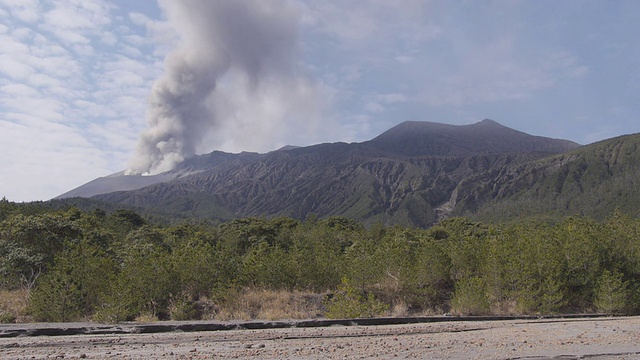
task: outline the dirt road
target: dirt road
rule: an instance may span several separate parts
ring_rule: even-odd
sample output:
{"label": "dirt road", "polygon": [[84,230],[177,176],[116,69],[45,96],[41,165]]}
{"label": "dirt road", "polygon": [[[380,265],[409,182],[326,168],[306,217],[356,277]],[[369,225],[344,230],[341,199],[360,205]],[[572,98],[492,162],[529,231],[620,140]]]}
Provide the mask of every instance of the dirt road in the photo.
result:
{"label": "dirt road", "polygon": [[214,358],[245,359],[365,359],[369,358],[398,359],[428,358],[435,359],[542,359],[547,358],[640,359],[640,317],[623,318],[576,319],[570,320],[522,320],[479,322],[458,322],[376,326],[338,326],[319,328],[295,328],[260,330],[240,330],[197,332],[179,332],[147,334],[48,336],[1,338],[0,343],[0,359],[210,359]]}

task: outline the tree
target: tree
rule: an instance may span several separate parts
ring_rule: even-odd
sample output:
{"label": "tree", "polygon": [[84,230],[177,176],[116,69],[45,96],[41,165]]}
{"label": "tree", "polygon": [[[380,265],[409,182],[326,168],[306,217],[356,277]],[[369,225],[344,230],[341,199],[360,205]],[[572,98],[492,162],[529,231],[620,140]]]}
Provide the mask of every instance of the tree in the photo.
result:
{"label": "tree", "polygon": [[326,297],[324,303],[327,309],[326,316],[329,318],[339,319],[352,318],[359,318],[379,316],[386,312],[389,308],[388,304],[383,303],[375,299],[373,293],[363,293],[351,284],[348,278],[343,278],[341,284],[332,297]]}
{"label": "tree", "polygon": [[318,223],[310,223],[306,222],[304,227],[297,228],[293,234],[293,245],[289,252],[296,270],[296,287],[302,290],[323,291],[335,288],[340,282],[344,272],[345,264],[343,253],[345,247],[351,243],[352,232],[348,230],[331,228]]}
{"label": "tree", "polygon": [[173,270],[170,254],[165,248],[152,244],[140,244],[130,249],[124,261],[123,267],[117,280],[113,282],[113,286],[110,290],[110,307],[116,306],[113,302],[125,303],[128,318],[142,314],[163,318],[168,317],[168,308],[171,299],[180,295],[180,284],[177,273]]}
{"label": "tree", "polygon": [[64,249],[68,245],[78,242],[83,237],[81,228],[74,222],[59,213],[28,215],[17,214],[0,223],[0,274],[4,280],[2,286],[13,288],[21,285],[31,287],[39,275],[47,269],[53,262],[55,255]]}
{"label": "tree", "polygon": [[564,293],[564,289],[561,282],[551,277],[546,277],[542,283],[540,289],[540,301],[539,312],[543,314],[551,314],[559,312],[567,303]]}
{"label": "tree", "polygon": [[602,276],[598,279],[595,291],[595,299],[594,304],[598,311],[607,314],[618,314],[623,313],[627,310],[628,306],[629,295],[628,282],[623,280],[623,275],[616,271],[612,272],[608,270],[604,270]]}
{"label": "tree", "polygon": [[604,233],[601,225],[587,218],[570,217],[555,226],[553,235],[561,245],[561,252],[564,256],[566,269],[563,275],[568,292],[568,305],[577,308],[586,308],[593,303],[594,290],[598,276],[602,273],[603,267],[602,262],[603,258],[600,246],[602,237]]}
{"label": "tree", "polygon": [[378,282],[384,275],[384,271],[380,254],[376,252],[376,243],[365,235],[361,235],[345,252],[346,262],[346,272],[349,278],[358,289],[364,293],[372,286]]}
{"label": "tree", "polygon": [[202,296],[208,295],[215,285],[218,280],[217,272],[218,264],[218,260],[215,256],[214,249],[210,243],[195,240],[197,241],[186,241],[181,245],[174,247],[171,256],[172,266],[178,279],[182,292],[191,300],[197,300]]}
{"label": "tree", "polygon": [[490,309],[490,304],[486,294],[486,289],[484,281],[478,276],[459,280],[455,285],[455,292],[451,302],[451,312],[455,314],[466,315],[485,315],[489,313]]}
{"label": "tree", "polygon": [[450,299],[454,289],[453,282],[451,278],[451,261],[441,243],[436,240],[427,239],[422,240],[416,247],[414,256],[412,262],[405,265],[402,270],[403,274],[402,276],[403,280],[401,291],[402,299],[408,306],[420,309],[434,309],[443,310],[444,304]]}
{"label": "tree", "polygon": [[110,285],[115,279],[117,268],[114,262],[99,248],[83,240],[78,244],[74,244],[56,256],[54,265],[45,275],[40,278],[32,295],[30,307],[31,312],[37,320],[60,322],[76,320],[91,316],[103,299]]}

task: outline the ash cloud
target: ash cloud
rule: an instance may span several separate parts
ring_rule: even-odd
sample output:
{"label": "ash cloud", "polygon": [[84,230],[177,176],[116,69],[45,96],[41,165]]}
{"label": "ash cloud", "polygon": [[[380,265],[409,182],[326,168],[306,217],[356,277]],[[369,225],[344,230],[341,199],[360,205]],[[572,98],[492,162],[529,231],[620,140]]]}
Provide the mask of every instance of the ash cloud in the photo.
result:
{"label": "ash cloud", "polygon": [[[260,115],[237,107],[263,103],[267,109],[289,107],[310,108],[315,96],[312,85],[297,72],[295,61],[299,15],[294,6],[285,0],[160,0],[159,3],[179,37],[178,46],[164,58],[165,74],[153,84],[146,115],[149,128],[140,135],[136,156],[131,161],[127,174],[155,174],[170,170],[185,159],[196,154],[204,139],[217,138],[207,134],[218,129],[246,128],[245,133],[257,122],[278,124],[290,112],[285,109],[263,119],[238,119],[244,113],[254,116]],[[231,123],[245,121],[239,127]],[[246,100],[238,103],[238,97]]]}

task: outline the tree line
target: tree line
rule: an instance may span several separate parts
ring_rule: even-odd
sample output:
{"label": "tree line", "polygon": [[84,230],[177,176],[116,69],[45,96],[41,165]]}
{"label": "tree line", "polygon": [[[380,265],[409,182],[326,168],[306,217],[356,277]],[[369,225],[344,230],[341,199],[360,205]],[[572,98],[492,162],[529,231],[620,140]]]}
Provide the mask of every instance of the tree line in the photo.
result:
{"label": "tree line", "polygon": [[99,210],[84,212],[77,209],[51,210],[20,206],[3,200],[0,205],[0,290],[29,289],[28,315],[38,321],[70,321],[83,319],[114,322],[133,319],[146,314],[162,319],[185,319],[214,318],[219,309],[232,304],[244,289],[262,289],[307,292],[324,296],[325,317],[373,316],[388,313],[389,309],[402,305],[408,314],[538,314],[599,312],[613,314],[636,314],[640,309],[640,221],[617,211],[601,222],[582,217],[567,217],[555,223],[537,221],[503,224],[483,224],[464,218],[447,219],[428,229],[377,224],[367,227],[343,217],[320,219],[312,216],[303,221],[283,217],[238,219],[215,226],[205,224],[155,225],[130,210],[119,210],[109,214]]}

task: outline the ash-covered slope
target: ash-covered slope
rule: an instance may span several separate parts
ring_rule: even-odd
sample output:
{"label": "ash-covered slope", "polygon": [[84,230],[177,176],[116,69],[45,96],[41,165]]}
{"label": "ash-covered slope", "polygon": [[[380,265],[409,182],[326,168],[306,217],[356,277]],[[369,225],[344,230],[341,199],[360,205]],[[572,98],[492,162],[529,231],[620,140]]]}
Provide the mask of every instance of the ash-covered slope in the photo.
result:
{"label": "ash-covered slope", "polygon": [[266,154],[226,154],[218,152],[191,158],[174,171],[182,173],[171,180],[134,190],[97,195],[96,199],[108,202],[147,208],[170,215],[226,220],[235,217],[281,215],[302,218],[314,213],[320,217],[338,215],[366,222],[377,221],[428,226],[451,213],[457,205],[451,201],[459,196],[459,186],[470,178],[491,173],[549,155],[580,147],[572,142],[528,135],[508,128],[488,119],[476,124],[461,126],[421,122],[402,123],[370,141],[350,144],[342,143],[325,144],[276,151]]}
{"label": "ash-covered slope", "polygon": [[137,175],[125,175],[125,171],[121,171],[104,177],[100,177],[58,196],[53,199],[61,199],[75,197],[81,197],[88,198],[97,195],[110,193],[120,191],[128,191],[140,189],[155,184],[168,182],[172,180],[192,175],[209,168],[209,170],[226,166],[236,166],[244,161],[254,159],[262,155],[254,153],[231,154],[218,151],[204,155],[193,157],[180,164],[176,169],[156,175],[145,176]]}
{"label": "ash-covered slope", "polygon": [[98,178],[60,195],[53,199],[61,199],[75,197],[91,197],[95,195],[103,194],[118,191],[128,191],[142,188],[157,183],[170,181],[178,175],[174,173],[167,173],[151,176],[130,176],[124,175],[125,171],[122,171],[103,177]]}

